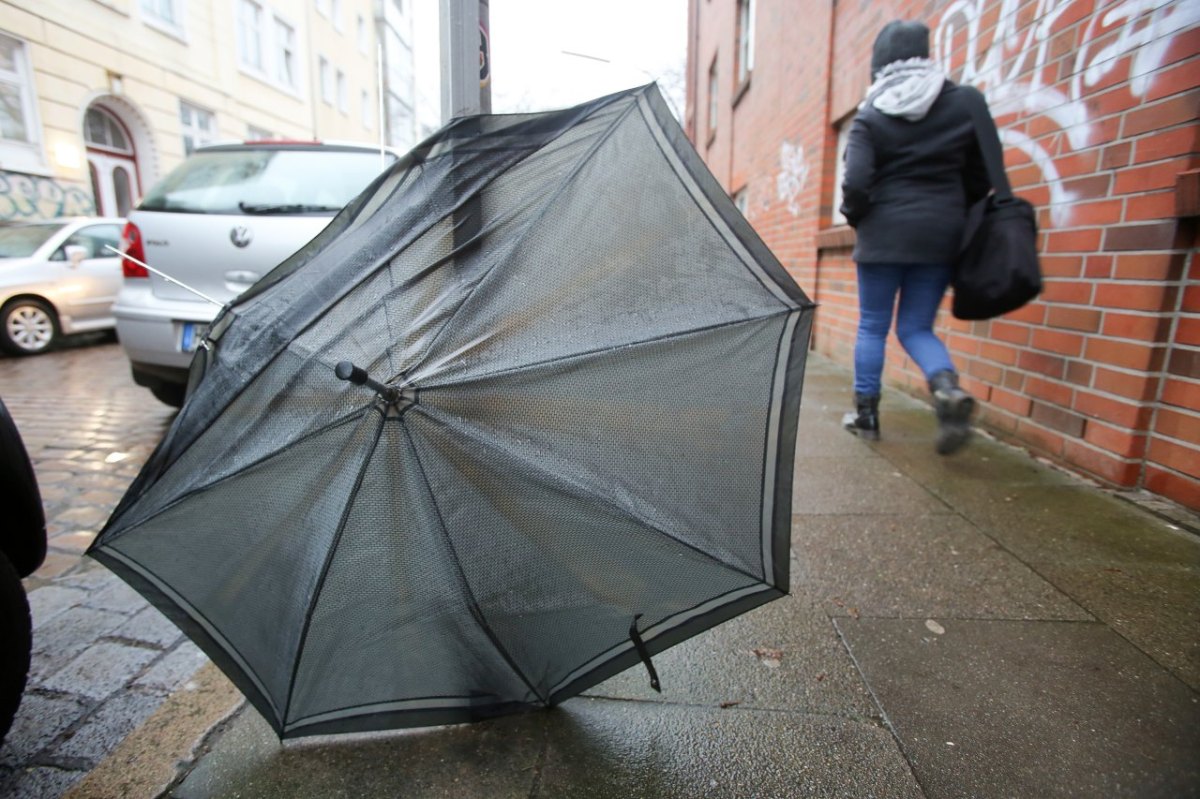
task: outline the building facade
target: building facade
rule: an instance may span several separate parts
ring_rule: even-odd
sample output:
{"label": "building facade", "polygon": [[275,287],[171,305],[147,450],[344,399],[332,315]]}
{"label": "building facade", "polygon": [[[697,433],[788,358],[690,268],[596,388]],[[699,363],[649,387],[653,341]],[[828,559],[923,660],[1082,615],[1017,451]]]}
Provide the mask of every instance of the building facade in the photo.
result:
{"label": "building facade", "polygon": [[[412,74],[413,28],[406,0],[6,0],[0,3],[0,221],[87,214],[124,215],[144,192],[195,147],[219,141],[262,139],[338,140],[388,144],[405,150],[417,141],[417,119],[380,118],[380,76]],[[414,106],[415,83],[384,87],[383,96],[405,98]],[[392,41],[391,69],[380,70],[381,41]]]}
{"label": "building facade", "polygon": [[[893,18],[920,19],[932,29],[931,53],[953,79],[983,89],[998,123],[1013,191],[1037,204],[1045,290],[1033,304],[997,320],[967,323],[940,312],[938,330],[946,337],[967,388],[982,401],[980,421],[1000,436],[1115,487],[1140,487],[1200,509],[1200,263],[1197,258],[1197,214],[1200,210],[1200,3],[1183,0],[841,0],[690,0],[687,131],[708,165],[805,290],[820,304],[813,336],[815,349],[850,365],[857,321],[852,232],[838,215],[841,144],[868,84],[872,42],[882,26]],[[885,377],[890,384],[921,395],[925,381],[892,337]]]}

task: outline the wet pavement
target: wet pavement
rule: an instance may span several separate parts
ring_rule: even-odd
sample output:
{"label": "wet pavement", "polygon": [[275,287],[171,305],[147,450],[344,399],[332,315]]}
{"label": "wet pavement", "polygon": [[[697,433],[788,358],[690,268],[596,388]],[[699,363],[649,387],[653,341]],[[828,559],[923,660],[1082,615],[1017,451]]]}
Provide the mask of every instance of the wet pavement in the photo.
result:
{"label": "wet pavement", "polygon": [[34,625],[34,648],[28,687],[13,727],[0,751],[0,797],[56,797],[107,757],[120,741],[152,714],[169,694],[184,684],[206,659],[170,622],[99,564],[81,556],[168,425],[174,412],[132,383],[123,354],[111,336],[91,335],[72,338],[66,349],[36,358],[0,358],[0,393],[17,424],[36,471],[46,513],[49,550],[43,567],[25,581]]}
{"label": "wet pavement", "polygon": [[893,393],[884,400],[882,441],[869,446],[839,430],[849,375],[814,357],[806,378],[794,494],[792,594],[654,657],[664,693],[654,694],[640,665],[555,708],[471,725],[280,742],[212,667],[159,616],[100,567],[77,558],[170,419],[170,411],[128,381],[118,347],[106,343],[29,360],[0,360],[0,390],[25,434],[45,489],[55,557],[27,584],[35,610],[35,679],[20,720],[0,754],[0,795],[97,797],[538,797],[1177,797],[1200,796],[1200,541],[1192,514],[1157,515],[983,437],[949,460],[932,455],[932,415],[919,402]]}

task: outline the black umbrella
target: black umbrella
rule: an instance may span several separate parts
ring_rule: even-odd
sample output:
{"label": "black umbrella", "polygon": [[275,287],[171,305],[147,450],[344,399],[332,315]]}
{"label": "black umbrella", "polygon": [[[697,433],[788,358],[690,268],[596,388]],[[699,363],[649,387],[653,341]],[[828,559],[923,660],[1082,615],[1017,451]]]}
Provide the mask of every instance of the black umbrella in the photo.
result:
{"label": "black umbrella", "polygon": [[283,737],[466,721],[561,701],[642,660],[663,649],[787,592],[793,448],[812,307],[703,166],[652,85],[555,113],[457,119],[384,174],[309,244],[220,314],[196,363],[190,399],[90,551],[162,609],[216,661]]}

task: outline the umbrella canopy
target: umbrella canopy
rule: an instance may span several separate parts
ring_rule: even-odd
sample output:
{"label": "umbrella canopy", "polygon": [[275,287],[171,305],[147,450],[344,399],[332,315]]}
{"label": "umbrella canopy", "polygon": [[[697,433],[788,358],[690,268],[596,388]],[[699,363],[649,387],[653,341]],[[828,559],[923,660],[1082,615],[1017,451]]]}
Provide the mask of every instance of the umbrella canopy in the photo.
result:
{"label": "umbrella canopy", "polygon": [[193,368],[194,387],[182,411],[89,551],[166,613],[218,663],[282,737],[466,721],[561,702],[640,660],[787,591],[792,466],[802,374],[813,307],[710,176],[652,85],[558,112],[456,119],[384,174],[312,241],[220,314]]}

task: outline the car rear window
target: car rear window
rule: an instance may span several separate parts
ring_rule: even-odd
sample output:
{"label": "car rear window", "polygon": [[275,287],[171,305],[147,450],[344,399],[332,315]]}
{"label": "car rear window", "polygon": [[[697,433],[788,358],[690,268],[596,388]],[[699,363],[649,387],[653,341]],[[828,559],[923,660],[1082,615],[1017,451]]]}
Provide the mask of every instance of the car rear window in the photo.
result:
{"label": "car rear window", "polygon": [[[383,169],[379,152],[365,151],[260,148],[240,148],[195,153],[169,174],[150,191],[138,207],[143,210],[225,214],[260,213],[334,213],[362,191]],[[396,160],[389,153],[387,164]]]}

